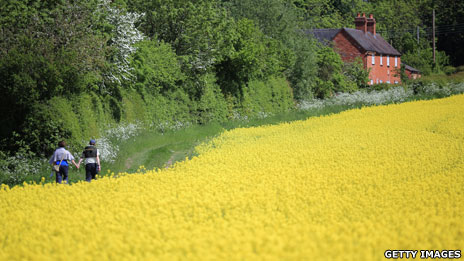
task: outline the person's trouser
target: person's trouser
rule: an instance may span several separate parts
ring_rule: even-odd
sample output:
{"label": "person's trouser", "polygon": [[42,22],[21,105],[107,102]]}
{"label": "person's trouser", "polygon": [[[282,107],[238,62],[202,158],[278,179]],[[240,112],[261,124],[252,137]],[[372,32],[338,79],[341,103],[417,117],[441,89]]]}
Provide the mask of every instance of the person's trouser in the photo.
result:
{"label": "person's trouser", "polygon": [[56,173],[56,182],[58,183],[62,183],[63,179],[67,184],[68,182],[68,174],[69,166],[67,166],[61,165],[60,168],[59,172]]}
{"label": "person's trouser", "polygon": [[86,181],[89,182],[92,180],[90,179],[96,179],[96,174],[98,174],[97,164],[95,163],[88,163],[90,164],[86,164]]}

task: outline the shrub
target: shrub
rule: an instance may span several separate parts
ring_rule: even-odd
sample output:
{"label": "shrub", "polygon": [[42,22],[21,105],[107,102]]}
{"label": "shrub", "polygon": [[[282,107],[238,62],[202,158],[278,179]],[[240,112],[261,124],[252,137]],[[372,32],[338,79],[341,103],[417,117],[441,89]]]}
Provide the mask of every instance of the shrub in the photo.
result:
{"label": "shrub", "polygon": [[443,68],[443,72],[447,75],[450,75],[456,72],[458,70],[455,67],[451,66],[446,66]]}
{"label": "shrub", "polygon": [[244,89],[244,94],[242,99],[240,112],[244,115],[252,117],[263,117],[263,115],[273,114],[287,111],[292,107],[293,99],[290,87],[284,78],[275,78],[273,77],[266,81],[257,81],[259,80],[250,81],[248,85]]}
{"label": "shrub", "polygon": [[203,77],[203,86],[200,99],[198,102],[197,110],[199,123],[204,123],[214,121],[218,122],[222,122],[226,120],[228,115],[227,103],[224,97],[218,84],[216,84],[216,77],[212,74],[208,74]]}
{"label": "shrub", "polygon": [[464,65],[460,65],[462,66],[458,66],[456,69],[456,72],[464,72]]}

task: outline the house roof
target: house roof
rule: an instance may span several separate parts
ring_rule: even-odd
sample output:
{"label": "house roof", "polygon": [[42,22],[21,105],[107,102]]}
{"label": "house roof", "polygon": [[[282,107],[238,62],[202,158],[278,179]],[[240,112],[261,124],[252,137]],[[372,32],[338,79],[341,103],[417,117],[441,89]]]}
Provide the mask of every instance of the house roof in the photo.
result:
{"label": "house roof", "polygon": [[312,30],[309,30],[305,32],[312,35],[318,40],[318,41],[324,44],[330,43],[336,35],[337,34],[342,30],[340,29],[316,29]]}
{"label": "house roof", "polygon": [[420,73],[420,72],[419,70],[408,65],[404,63],[401,63],[402,66],[404,66],[405,70],[408,70],[414,73]]}
{"label": "house roof", "polygon": [[401,54],[394,48],[388,43],[378,34],[373,35],[372,33],[350,28],[343,28],[343,30],[355,40],[364,50],[368,51],[372,51],[376,52],[380,54],[393,55],[400,56]]}
{"label": "house roof", "polygon": [[402,55],[388,43],[378,34],[373,35],[372,33],[350,28],[343,28],[341,29],[319,29],[309,30],[305,32],[312,35],[319,41],[325,44],[332,41],[337,34],[343,30],[344,31],[366,51],[372,51],[381,54],[398,56]]}

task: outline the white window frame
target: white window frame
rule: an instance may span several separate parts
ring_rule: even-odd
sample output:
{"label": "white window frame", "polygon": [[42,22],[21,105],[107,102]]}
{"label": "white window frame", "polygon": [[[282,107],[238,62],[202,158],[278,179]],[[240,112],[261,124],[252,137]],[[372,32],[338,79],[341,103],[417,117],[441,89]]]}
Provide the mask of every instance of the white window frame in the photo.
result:
{"label": "white window frame", "polygon": [[372,65],[375,65],[375,54],[372,54]]}
{"label": "white window frame", "polygon": [[384,81],[380,80],[380,84],[384,83],[382,82]]}
{"label": "white window frame", "polygon": [[374,83],[373,79],[371,79],[370,82],[371,85],[375,84]]}
{"label": "white window frame", "polygon": [[399,57],[395,56],[395,67],[399,66],[398,65],[398,58]]}
{"label": "white window frame", "polygon": [[386,81],[387,84],[390,84],[390,81]]}
{"label": "white window frame", "polygon": [[383,64],[383,57],[381,53],[380,55],[380,66],[384,65]]}
{"label": "white window frame", "polygon": [[391,66],[390,65],[389,59],[389,55],[387,55],[387,67]]}

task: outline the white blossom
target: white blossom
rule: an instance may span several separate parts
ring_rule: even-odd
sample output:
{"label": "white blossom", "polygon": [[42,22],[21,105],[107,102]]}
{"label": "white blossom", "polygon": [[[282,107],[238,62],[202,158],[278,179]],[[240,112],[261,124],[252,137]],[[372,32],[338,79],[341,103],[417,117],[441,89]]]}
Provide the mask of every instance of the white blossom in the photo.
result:
{"label": "white blossom", "polygon": [[135,27],[135,23],[145,14],[140,14],[133,12],[128,12],[111,6],[111,0],[101,0],[99,7],[100,11],[105,10],[108,14],[107,19],[110,24],[114,26],[113,31],[113,37],[111,40],[111,45],[115,47],[117,51],[112,58],[112,62],[116,65],[116,69],[107,76],[111,82],[116,82],[119,84],[123,81],[133,81],[133,76],[132,71],[134,70],[130,65],[130,57],[136,50],[135,43],[136,43],[144,39],[143,34]]}

